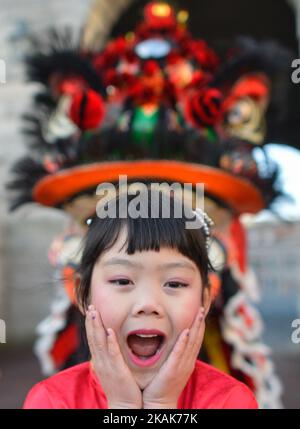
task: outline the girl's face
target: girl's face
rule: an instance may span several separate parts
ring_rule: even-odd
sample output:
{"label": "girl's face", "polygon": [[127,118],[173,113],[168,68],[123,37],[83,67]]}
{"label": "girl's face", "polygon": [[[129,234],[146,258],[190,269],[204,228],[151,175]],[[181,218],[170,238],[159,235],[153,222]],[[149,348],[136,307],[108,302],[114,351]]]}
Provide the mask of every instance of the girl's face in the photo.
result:
{"label": "girl's face", "polygon": [[114,246],[102,254],[95,265],[93,270],[91,284],[91,302],[100,313],[105,328],[112,328],[115,332],[125,361],[132,372],[140,388],[144,389],[153,378],[172,350],[178,337],[184,329],[191,327],[200,305],[209,306],[209,295],[205,293],[204,303],[201,302],[202,290],[202,282],[200,273],[195,263],[175,249],[169,248],[161,248],[159,252],[153,251],[136,252],[132,255],[128,255],[122,248],[127,236],[124,228]]}

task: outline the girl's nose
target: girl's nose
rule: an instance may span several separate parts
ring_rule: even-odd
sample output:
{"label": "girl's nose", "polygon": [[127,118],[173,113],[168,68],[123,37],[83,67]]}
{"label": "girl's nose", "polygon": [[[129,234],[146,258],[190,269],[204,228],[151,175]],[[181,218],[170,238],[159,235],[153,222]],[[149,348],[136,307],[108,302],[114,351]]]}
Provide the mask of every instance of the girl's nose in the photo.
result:
{"label": "girl's nose", "polygon": [[160,310],[155,306],[149,305],[140,305],[137,311],[135,311],[135,314],[138,315],[152,315],[159,316],[162,314]]}
{"label": "girl's nose", "polygon": [[164,313],[164,311],[161,297],[152,293],[146,293],[146,292],[140,294],[133,307],[133,315],[136,316],[148,315],[152,315],[156,317],[163,317]]}

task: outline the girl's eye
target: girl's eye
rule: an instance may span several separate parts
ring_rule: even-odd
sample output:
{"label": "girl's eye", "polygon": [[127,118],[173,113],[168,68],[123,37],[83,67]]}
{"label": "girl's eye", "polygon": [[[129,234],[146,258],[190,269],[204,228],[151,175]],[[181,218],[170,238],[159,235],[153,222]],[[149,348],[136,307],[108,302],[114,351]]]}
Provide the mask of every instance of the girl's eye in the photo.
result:
{"label": "girl's eye", "polygon": [[125,286],[131,284],[129,283],[133,283],[131,281],[125,278],[122,278],[118,279],[110,280],[109,283],[115,284],[121,286]]}
{"label": "girl's eye", "polygon": [[165,283],[170,286],[168,287],[175,288],[183,288],[188,286],[188,284],[180,282],[173,281],[171,282]]}

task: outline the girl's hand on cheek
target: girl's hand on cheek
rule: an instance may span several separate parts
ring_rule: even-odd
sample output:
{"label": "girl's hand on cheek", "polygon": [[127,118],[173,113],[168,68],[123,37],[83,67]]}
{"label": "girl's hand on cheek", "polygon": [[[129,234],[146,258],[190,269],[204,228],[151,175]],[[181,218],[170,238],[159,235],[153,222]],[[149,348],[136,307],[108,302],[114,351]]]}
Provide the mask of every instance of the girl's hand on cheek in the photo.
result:
{"label": "girl's hand on cheek", "polygon": [[149,385],[143,390],[143,408],[163,408],[168,409],[177,408],[178,399],[185,387],[194,369],[196,360],[203,340],[205,328],[204,317],[204,309],[202,306],[198,312],[190,330],[186,329],[182,332],[169,356]]}
{"label": "girl's hand on cheek", "polygon": [[95,310],[93,306],[90,306],[86,314],[86,329],[88,342],[92,358],[93,366],[94,370],[105,393],[108,401],[108,408],[142,408],[142,394],[140,389],[134,379],[130,370],[123,359],[115,333],[112,329],[108,329],[107,334],[99,313]]}

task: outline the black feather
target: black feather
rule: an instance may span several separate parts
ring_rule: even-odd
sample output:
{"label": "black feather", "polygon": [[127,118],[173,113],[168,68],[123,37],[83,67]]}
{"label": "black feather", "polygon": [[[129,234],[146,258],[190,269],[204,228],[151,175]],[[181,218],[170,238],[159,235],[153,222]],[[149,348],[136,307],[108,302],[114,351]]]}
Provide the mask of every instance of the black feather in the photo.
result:
{"label": "black feather", "polygon": [[32,191],[36,183],[43,178],[48,175],[48,173],[44,166],[39,162],[32,158],[27,156],[15,163],[16,164],[12,167],[11,172],[13,177],[10,181],[6,183],[5,187],[9,192],[10,205],[9,207],[10,211],[13,211],[23,204],[29,202],[33,202],[32,195]]}
{"label": "black feather", "polygon": [[59,73],[65,76],[80,76],[88,83],[89,87],[105,96],[105,91],[99,75],[93,67],[88,54],[83,55],[80,51],[80,47],[78,41],[73,41],[71,33],[68,29],[64,31],[58,31],[54,29],[50,29],[44,38],[39,36],[32,39],[33,53],[25,59],[27,70],[28,80],[41,83],[48,89],[50,77],[55,73]]}

